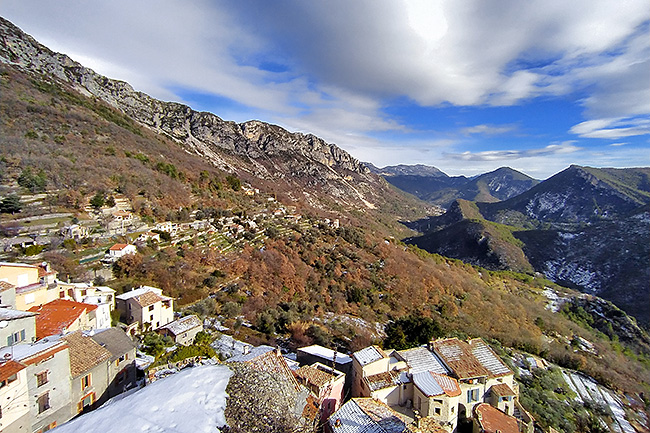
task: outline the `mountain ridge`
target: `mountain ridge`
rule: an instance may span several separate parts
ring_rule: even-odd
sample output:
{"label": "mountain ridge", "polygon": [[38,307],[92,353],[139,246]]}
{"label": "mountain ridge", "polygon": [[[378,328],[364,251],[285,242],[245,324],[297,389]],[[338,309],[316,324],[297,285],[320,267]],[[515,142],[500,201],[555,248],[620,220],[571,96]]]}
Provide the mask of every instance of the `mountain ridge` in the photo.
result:
{"label": "mountain ridge", "polygon": [[410,227],[425,234],[406,240],[428,251],[449,256],[492,269],[508,269],[520,272],[540,271],[557,283],[609,299],[644,323],[650,322],[647,305],[650,301],[650,270],[646,264],[650,253],[650,168],[637,168],[621,169],[583,167],[574,165],[521,194],[507,200],[491,203],[476,203],[456,200],[445,214],[412,223]]}
{"label": "mountain ridge", "polygon": [[539,181],[527,175],[509,167],[502,167],[490,172],[471,177],[461,176],[449,176],[435,167],[420,165],[409,166],[405,165],[385,167],[381,169],[372,166],[371,171],[382,175],[386,181],[400,189],[414,195],[424,201],[446,208],[450,207],[455,199],[461,199],[484,202],[496,202],[509,199],[518,195],[537,185]]}
{"label": "mountain ridge", "polygon": [[[110,79],[83,66],[65,55],[51,51],[8,21],[0,17],[0,32],[2,36],[0,47],[0,58],[4,62],[47,76],[53,76],[69,84],[86,96],[97,97],[153,131],[165,135],[186,146],[189,150],[202,156],[221,169],[245,176],[244,172],[255,178],[305,185],[324,189],[343,203],[373,209],[380,194],[375,194],[375,189],[385,189],[385,185],[364,165],[342,149],[311,134],[293,133],[278,126],[255,120],[239,124],[224,120],[212,113],[196,111],[182,103],[161,101],[133,89],[127,82]],[[305,196],[313,204],[317,204],[312,196]]]}

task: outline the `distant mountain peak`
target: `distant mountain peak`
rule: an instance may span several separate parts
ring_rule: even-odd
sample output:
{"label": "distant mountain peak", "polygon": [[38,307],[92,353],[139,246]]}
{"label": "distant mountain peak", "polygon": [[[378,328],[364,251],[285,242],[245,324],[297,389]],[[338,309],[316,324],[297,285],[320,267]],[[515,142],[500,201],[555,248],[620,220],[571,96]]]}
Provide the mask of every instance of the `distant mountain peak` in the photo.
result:
{"label": "distant mountain peak", "polygon": [[409,176],[436,177],[449,177],[443,172],[435,167],[421,164],[411,165],[400,164],[395,166],[388,166],[381,168],[376,167],[370,163],[365,163],[374,173],[386,176],[408,175]]}

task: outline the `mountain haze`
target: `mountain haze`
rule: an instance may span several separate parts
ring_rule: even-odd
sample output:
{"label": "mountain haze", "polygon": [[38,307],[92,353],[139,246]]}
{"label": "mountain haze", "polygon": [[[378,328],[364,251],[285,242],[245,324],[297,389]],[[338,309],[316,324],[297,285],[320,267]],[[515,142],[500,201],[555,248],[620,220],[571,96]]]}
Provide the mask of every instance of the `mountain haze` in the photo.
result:
{"label": "mountain haze", "polygon": [[457,199],[462,199],[480,202],[495,202],[509,199],[523,193],[540,182],[522,173],[508,167],[503,167],[488,173],[470,178],[463,176],[450,177],[435,167],[420,165],[410,166],[400,165],[385,167],[381,169],[374,168],[373,172],[380,174],[390,183],[402,190],[410,193],[423,200],[447,209]]}

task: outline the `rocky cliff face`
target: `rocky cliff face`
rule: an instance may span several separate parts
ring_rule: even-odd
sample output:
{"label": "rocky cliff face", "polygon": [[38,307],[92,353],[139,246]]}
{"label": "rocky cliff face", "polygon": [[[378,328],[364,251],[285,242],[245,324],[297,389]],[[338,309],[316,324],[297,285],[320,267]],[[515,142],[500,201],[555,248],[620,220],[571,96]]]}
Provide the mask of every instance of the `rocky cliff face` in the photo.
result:
{"label": "rocky cliff face", "polygon": [[318,205],[317,194],[327,194],[343,204],[372,208],[387,185],[366,167],[342,149],[310,134],[292,133],[280,127],[257,121],[251,121],[240,124],[223,120],[212,113],[198,112],[183,104],[160,101],[134,89],[127,83],[102,76],[61,54],[52,52],[9,22],[0,17],[0,61],[18,66],[28,71],[66,82],[85,95],[99,98],[155,132],[167,135],[183,145],[186,150],[199,154],[221,168],[237,174],[246,179],[247,175],[273,182],[284,183],[287,190],[303,189],[312,205]]}

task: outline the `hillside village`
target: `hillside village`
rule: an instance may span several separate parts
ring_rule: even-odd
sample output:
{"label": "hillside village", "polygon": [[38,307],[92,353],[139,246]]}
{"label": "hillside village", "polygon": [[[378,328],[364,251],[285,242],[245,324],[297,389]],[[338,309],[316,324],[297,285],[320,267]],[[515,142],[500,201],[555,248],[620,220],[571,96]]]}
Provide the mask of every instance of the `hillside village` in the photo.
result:
{"label": "hillside village", "polygon": [[[141,367],[147,362],[136,353],[137,336],[150,329],[170,338],[178,345],[191,345],[197,334],[203,330],[203,324],[194,314],[175,320],[172,300],[154,287],[141,287],[117,296],[113,290],[107,287],[61,282],[47,264],[37,265],[2,262],[0,266],[2,297],[0,341],[4,343],[0,372],[2,380],[2,409],[2,431],[47,431],[78,415],[98,407],[115,395],[157,379],[155,368],[145,378]],[[244,363],[254,368],[279,375],[298,389],[307,389],[303,417],[314,426],[325,426],[330,432],[348,432],[362,418],[367,425],[391,426],[389,431],[403,431],[415,425],[415,431],[457,431],[459,420],[474,419],[480,431],[491,431],[488,426],[497,425],[501,431],[532,432],[533,420],[517,401],[518,392],[513,373],[482,340],[445,339],[432,342],[430,346],[400,351],[385,351],[374,345],[348,355],[315,345],[298,349],[295,360],[286,359],[279,350],[268,346],[253,347],[240,343],[240,348],[229,353],[226,363]],[[111,328],[111,314],[117,310],[128,326]],[[221,345],[236,347],[235,341],[222,338],[214,344],[218,352]]]}
{"label": "hillside village", "polygon": [[[0,350],[0,426],[3,432],[45,432],[97,407],[124,392],[135,390],[183,369],[202,364],[224,364],[270,374],[263,380],[279,382],[295,392],[295,416],[300,422],[302,431],[322,431],[340,433],[368,431],[392,432],[534,432],[535,420],[519,403],[519,386],[512,368],[480,338],[464,341],[457,338],[435,339],[426,345],[406,350],[384,350],[374,344],[347,355],[319,345],[298,348],[296,352],[287,352],[267,345],[253,346],[216,331],[228,329],[193,315],[181,316],[174,312],[174,300],[155,287],[143,286],[118,295],[111,288],[90,283],[66,283],[45,263],[38,265],[2,262],[0,266],[0,340],[3,346]],[[144,346],[143,334],[154,331],[174,344],[169,350],[192,345],[197,338],[207,335],[216,356],[197,356],[161,365],[152,365],[153,358],[141,352]],[[619,431],[633,432],[621,409]],[[617,407],[615,399],[610,393],[608,404]]]}
{"label": "hillside village", "polygon": [[[426,345],[406,350],[385,350],[373,344],[347,355],[319,345],[302,346],[294,352],[265,345],[255,346],[226,335],[230,330],[214,319],[202,319],[174,304],[174,299],[158,288],[144,285],[119,293],[101,283],[112,278],[114,264],[146,247],[167,248],[185,243],[218,249],[225,254],[251,244],[263,248],[265,238],[290,232],[294,226],[320,224],[339,229],[340,221],[325,219],[314,221],[254,189],[244,186],[241,193],[256,199],[260,209],[247,215],[206,215],[203,210],[185,211],[185,221],[150,222],[134,214],[128,200],[118,196],[99,206],[85,206],[87,219],[72,219],[72,215],[46,214],[38,199],[28,195],[21,198],[32,216],[13,220],[14,237],[3,238],[5,260],[29,259],[33,264],[13,261],[0,263],[2,345],[2,393],[12,402],[2,406],[2,431],[46,431],[101,406],[106,401],[126,391],[131,392],[188,367],[203,364],[244,365],[248,368],[273,375],[262,379],[279,381],[295,393],[295,416],[304,431],[350,432],[365,431],[407,432],[533,432],[539,426],[519,401],[519,386],[513,366],[506,364],[482,338],[466,340],[455,338],[433,340]],[[94,270],[85,276],[87,282],[70,282],[70,276],[60,277],[47,262],[39,261],[41,248],[74,244],[80,262]],[[601,402],[617,412],[615,431],[634,432],[616,396],[570,372],[565,372],[566,382],[580,398]],[[203,335],[211,342],[212,352],[189,352],[188,356],[156,363],[156,358],[147,354],[152,334],[166,340],[162,353],[175,353],[180,346],[193,347],[195,337]],[[533,358],[519,363],[521,374]],[[542,359],[533,363],[545,368]],[[243,326],[252,326],[240,319]]]}
{"label": "hillside village", "polygon": [[[157,101],[145,95],[36,46],[39,64],[31,64],[33,41],[26,41],[0,17],[2,143],[0,203],[0,432],[167,431],[382,433],[421,432],[599,432],[630,433],[647,431],[650,339],[634,320],[604,300],[556,285],[539,273],[491,270],[401,243],[409,230],[399,222],[441,212],[396,192],[346,152],[312,135],[295,133],[257,121],[235,124],[179,104]],[[396,325],[412,319],[436,328],[424,338],[414,338]],[[55,79],[37,65],[49,65],[61,72]],[[392,326],[403,338],[387,338]]]}

